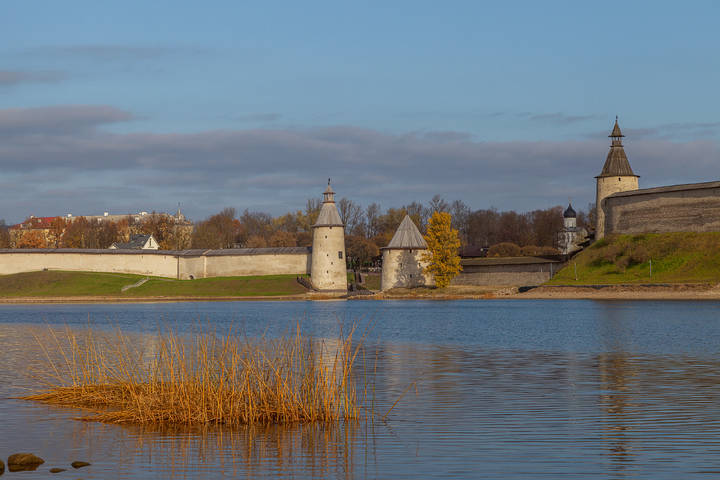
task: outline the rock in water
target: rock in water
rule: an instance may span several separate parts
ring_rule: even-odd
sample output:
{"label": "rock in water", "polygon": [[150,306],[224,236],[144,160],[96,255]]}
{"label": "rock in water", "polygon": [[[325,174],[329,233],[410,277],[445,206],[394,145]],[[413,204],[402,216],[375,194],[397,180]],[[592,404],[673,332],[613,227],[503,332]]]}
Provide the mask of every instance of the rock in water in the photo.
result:
{"label": "rock in water", "polygon": [[66,469],[54,467],[48,470],[52,473],[58,473],[66,471]]}
{"label": "rock in water", "polygon": [[28,470],[35,470],[40,464],[45,463],[43,459],[31,453],[17,453],[10,456],[7,461],[8,469],[13,472]]}
{"label": "rock in water", "polygon": [[71,463],[71,466],[76,469],[91,465],[90,463],[82,461],[75,461]]}
{"label": "rock in water", "polygon": [[2,475],[3,474],[5,469],[5,465],[3,461],[1,459],[0,461],[0,475]]}

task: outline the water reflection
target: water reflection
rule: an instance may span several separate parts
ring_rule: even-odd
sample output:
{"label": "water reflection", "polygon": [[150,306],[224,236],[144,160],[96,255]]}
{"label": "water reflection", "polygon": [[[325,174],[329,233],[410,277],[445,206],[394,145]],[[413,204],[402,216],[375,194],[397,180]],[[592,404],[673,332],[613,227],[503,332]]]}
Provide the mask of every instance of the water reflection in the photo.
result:
{"label": "water reflection", "polygon": [[[641,310],[616,304],[600,305],[582,303],[567,313],[571,321],[562,318],[529,328],[526,319],[532,310],[503,311],[502,317],[480,317],[463,302],[454,310],[445,302],[436,311],[449,317],[441,338],[460,339],[470,330],[487,333],[481,340],[441,341],[433,336],[420,343],[391,334],[371,341],[355,379],[361,386],[369,374],[376,380],[369,397],[380,418],[402,396],[385,421],[325,427],[316,425],[178,429],[120,426],[73,421],[79,412],[7,399],[16,386],[33,382],[23,374],[40,356],[28,347],[27,324],[0,322],[0,416],[5,434],[0,436],[0,456],[22,450],[39,452],[47,461],[38,471],[23,473],[24,478],[45,478],[49,467],[66,465],[74,459],[93,462],[86,475],[96,478],[195,478],[200,477],[349,478],[617,478],[717,478],[720,448],[720,357],[709,347],[720,331],[707,304],[700,304],[692,319],[693,333],[682,330],[688,326],[672,305],[664,321],[671,325],[664,331],[658,319],[663,309],[649,303]],[[419,322],[417,316],[377,327],[385,331],[441,330],[437,323]],[[154,344],[138,327],[138,345],[151,353]],[[333,341],[326,340],[326,351],[318,350],[319,360],[329,365]],[[327,331],[319,329],[319,338],[333,338]],[[642,310],[654,310],[654,317],[642,317]]]}

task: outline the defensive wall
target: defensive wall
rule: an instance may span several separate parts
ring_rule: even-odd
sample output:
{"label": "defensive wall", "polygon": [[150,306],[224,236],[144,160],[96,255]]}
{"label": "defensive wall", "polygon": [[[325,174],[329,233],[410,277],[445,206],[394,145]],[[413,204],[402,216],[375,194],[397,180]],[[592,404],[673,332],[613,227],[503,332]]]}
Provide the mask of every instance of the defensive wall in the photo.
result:
{"label": "defensive wall", "polygon": [[31,271],[56,270],[125,273],[183,279],[231,276],[290,274],[297,275],[310,273],[311,263],[311,247],[282,247],[280,248],[261,248],[210,250],[188,250],[180,251],[146,250],[40,249],[0,249],[0,275],[4,275]]}
{"label": "defensive wall", "polygon": [[720,231],[720,181],[650,188],[614,193],[603,200],[602,207],[605,214],[605,235],[614,234],[664,233],[684,231],[695,232]]}
{"label": "defensive wall", "polygon": [[557,260],[535,257],[510,257],[508,258],[487,258],[465,259],[462,262],[463,271],[451,280],[451,285],[498,286],[538,285],[550,280],[555,273],[562,268],[563,263]]}

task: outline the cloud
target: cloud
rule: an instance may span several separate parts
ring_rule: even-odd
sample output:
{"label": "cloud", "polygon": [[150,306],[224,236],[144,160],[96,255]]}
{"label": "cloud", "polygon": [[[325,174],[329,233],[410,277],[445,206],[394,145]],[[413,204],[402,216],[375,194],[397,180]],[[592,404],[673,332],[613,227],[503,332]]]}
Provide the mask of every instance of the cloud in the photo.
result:
{"label": "cloud", "polygon": [[561,125],[565,125],[603,118],[603,116],[597,114],[581,115],[568,115],[560,112],[552,113],[534,114],[526,112],[520,115],[526,117],[531,121],[549,123]]}
{"label": "cloud", "polygon": [[278,121],[282,118],[282,115],[278,113],[251,113],[253,114],[237,115],[232,117],[230,119],[238,122],[249,123],[270,123]]}
{"label": "cloud", "polygon": [[[609,147],[606,136],[568,141],[523,141],[483,142],[464,132],[443,131],[394,134],[346,125],[309,128],[219,130],[185,134],[162,134],[142,132],[120,134],[102,130],[104,125],[134,119],[132,113],[107,106],[67,106],[36,109],[0,110],[0,163],[5,179],[25,186],[22,192],[0,190],[0,204],[5,209],[0,218],[20,218],[30,214],[41,215],[95,213],[101,211],[171,209],[179,201],[193,218],[202,218],[227,206],[263,210],[277,214],[304,208],[306,199],[319,196],[329,176],[340,196],[345,196],[365,205],[376,201],[387,207],[426,201],[437,193],[449,200],[462,199],[474,209],[493,207],[525,211],[565,203],[569,195],[579,207],[594,200],[594,176],[600,171]],[[639,138],[626,147],[633,168],[641,177],[642,187],[717,179],[715,166],[720,152],[718,143],[707,139],[681,142]]]}
{"label": "cloud", "polygon": [[66,77],[62,73],[54,71],[35,71],[37,72],[20,71],[0,70],[0,87],[7,86],[12,86],[21,84],[36,83],[56,83],[61,81]]}
{"label": "cloud", "polygon": [[208,52],[208,48],[173,45],[136,45],[114,44],[81,44],[77,45],[58,45],[34,47],[24,50],[25,54],[57,57],[57,56],[86,58],[98,61],[137,60],[151,60],[176,55],[201,55]]}
{"label": "cloud", "polygon": [[7,137],[13,138],[22,133],[37,135],[55,132],[67,133],[74,131],[90,129],[94,130],[101,125],[132,120],[134,116],[128,112],[109,106],[96,106],[73,105],[69,106],[59,106],[32,108],[0,110],[0,138]]}

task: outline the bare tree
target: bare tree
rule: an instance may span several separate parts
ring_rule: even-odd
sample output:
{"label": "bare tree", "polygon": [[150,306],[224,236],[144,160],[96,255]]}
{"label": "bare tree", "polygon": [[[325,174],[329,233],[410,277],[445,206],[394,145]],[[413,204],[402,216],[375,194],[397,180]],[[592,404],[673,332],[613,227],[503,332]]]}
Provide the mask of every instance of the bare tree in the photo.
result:
{"label": "bare tree", "polygon": [[436,212],[449,212],[449,206],[447,202],[439,195],[434,195],[428,204],[431,213]]}
{"label": "bare tree", "polygon": [[380,205],[376,203],[372,203],[366,208],[365,213],[365,222],[366,230],[365,234],[366,238],[372,238],[376,236],[380,233],[380,224],[379,220],[381,213],[381,209]]}
{"label": "bare tree", "polygon": [[363,225],[362,224],[363,209],[353,201],[346,198],[342,198],[337,202],[338,212],[342,221],[345,226],[345,231],[351,234],[355,234],[359,226]]}

